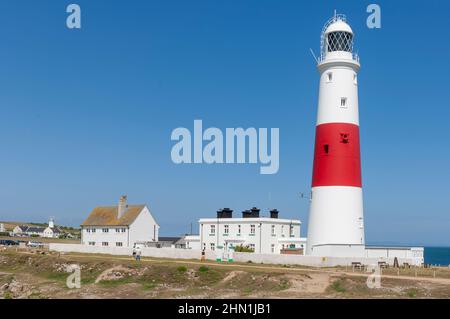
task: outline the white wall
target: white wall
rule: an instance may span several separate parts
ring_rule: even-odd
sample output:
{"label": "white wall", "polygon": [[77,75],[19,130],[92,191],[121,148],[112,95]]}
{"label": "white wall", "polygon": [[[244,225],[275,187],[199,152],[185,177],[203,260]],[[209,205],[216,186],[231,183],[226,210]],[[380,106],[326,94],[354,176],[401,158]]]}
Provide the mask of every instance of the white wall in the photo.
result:
{"label": "white wall", "polygon": [[[258,264],[262,263],[267,264],[290,265],[299,265],[319,267],[350,266],[352,262],[360,262],[365,265],[376,265],[380,261],[385,261],[392,265],[395,258],[368,258],[364,257],[356,258],[334,257],[303,256],[297,255],[284,255],[266,254],[244,253],[234,253],[234,261],[246,263],[249,261]],[[95,247],[78,244],[65,244],[49,243],[49,249],[53,251],[101,254],[130,256],[131,258],[133,249],[129,247]],[[163,248],[154,248],[146,247],[142,249],[142,256],[147,257],[182,259],[201,259],[201,251],[187,249]],[[397,258],[400,264],[407,262],[414,265],[414,258]],[[206,259],[211,260],[217,259],[213,251],[206,251]]]}
{"label": "white wall", "polygon": [[136,242],[153,241],[158,241],[159,235],[159,226],[147,207],[145,207],[138,216],[135,220],[130,226],[130,247]]}
{"label": "white wall", "polygon": [[[123,247],[126,247],[128,244],[128,237],[129,231],[128,227],[124,226],[109,226],[105,227],[95,226],[87,226],[82,229],[83,234],[82,235],[82,243],[86,245],[90,242],[95,242],[95,246],[100,246],[101,248],[103,242],[108,242],[108,247],[116,247],[116,242],[121,242]],[[87,232],[87,228],[95,229],[95,233],[91,232]],[[108,233],[103,232],[103,228],[108,228]],[[120,231],[125,227],[125,232]],[[119,232],[115,231],[119,229]]]}

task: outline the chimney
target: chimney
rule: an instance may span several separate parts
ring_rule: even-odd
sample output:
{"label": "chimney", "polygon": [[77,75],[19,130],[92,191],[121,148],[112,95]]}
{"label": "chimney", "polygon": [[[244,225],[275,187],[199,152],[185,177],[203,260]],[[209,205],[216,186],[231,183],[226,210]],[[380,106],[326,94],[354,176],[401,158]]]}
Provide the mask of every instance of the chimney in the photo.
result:
{"label": "chimney", "polygon": [[260,209],[259,209],[255,207],[254,206],[251,210],[251,214],[253,218],[259,218]]}
{"label": "chimney", "polygon": [[120,198],[118,206],[118,216],[117,218],[119,219],[124,215],[127,210],[128,206],[126,203],[127,197],[126,195],[122,195]]}
{"label": "chimney", "polygon": [[251,218],[251,211],[247,210],[246,210],[242,212],[242,217],[245,218]]}
{"label": "chimney", "polygon": [[234,211],[229,208],[224,208],[217,211],[217,218],[232,218],[232,213]]}
{"label": "chimney", "polygon": [[270,218],[272,218],[277,219],[279,214],[279,211],[276,209],[272,209],[270,212]]}

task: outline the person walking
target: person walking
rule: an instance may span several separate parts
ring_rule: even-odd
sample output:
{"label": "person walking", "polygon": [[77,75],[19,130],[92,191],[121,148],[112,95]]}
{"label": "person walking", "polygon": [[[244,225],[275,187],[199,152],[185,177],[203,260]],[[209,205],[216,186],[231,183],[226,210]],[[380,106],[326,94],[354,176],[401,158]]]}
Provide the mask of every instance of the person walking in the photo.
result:
{"label": "person walking", "polygon": [[137,247],[135,257],[136,261],[140,261],[141,259],[141,250],[142,249],[138,248]]}

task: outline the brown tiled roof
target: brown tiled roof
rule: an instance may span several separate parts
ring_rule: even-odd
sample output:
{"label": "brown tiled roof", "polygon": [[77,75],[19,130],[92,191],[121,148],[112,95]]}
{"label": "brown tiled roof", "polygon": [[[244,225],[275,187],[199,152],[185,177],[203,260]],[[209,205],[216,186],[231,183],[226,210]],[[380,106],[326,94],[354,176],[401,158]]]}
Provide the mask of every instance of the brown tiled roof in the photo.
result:
{"label": "brown tiled roof", "polygon": [[128,205],[127,210],[123,216],[119,219],[117,218],[118,212],[118,206],[98,207],[94,208],[90,214],[81,226],[128,226],[132,224],[142,210],[144,209],[145,205]]}

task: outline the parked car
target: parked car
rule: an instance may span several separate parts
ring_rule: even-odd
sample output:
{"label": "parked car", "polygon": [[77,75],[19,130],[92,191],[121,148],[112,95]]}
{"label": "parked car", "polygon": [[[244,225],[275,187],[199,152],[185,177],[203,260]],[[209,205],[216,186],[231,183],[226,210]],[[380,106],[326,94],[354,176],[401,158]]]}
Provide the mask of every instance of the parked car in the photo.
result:
{"label": "parked car", "polygon": [[44,243],[32,241],[28,241],[27,246],[29,247],[33,247],[37,248],[45,246],[42,244]]}
{"label": "parked car", "polygon": [[16,241],[10,240],[0,240],[0,245],[9,246],[19,245],[20,244]]}

